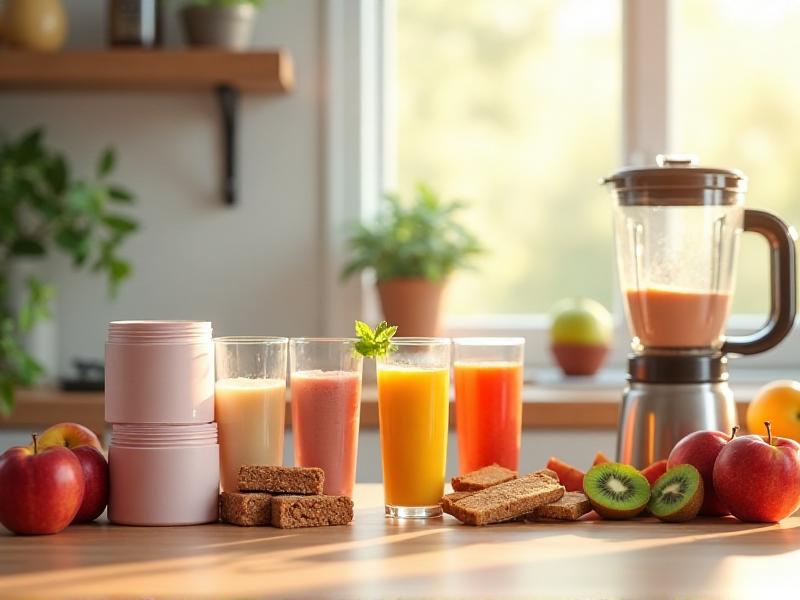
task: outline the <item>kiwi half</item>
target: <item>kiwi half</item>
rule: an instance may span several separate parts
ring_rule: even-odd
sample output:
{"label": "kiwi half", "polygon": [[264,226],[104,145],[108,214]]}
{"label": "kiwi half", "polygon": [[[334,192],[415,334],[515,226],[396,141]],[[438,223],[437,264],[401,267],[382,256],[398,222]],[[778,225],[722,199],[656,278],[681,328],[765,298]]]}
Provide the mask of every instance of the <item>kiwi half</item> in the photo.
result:
{"label": "kiwi half", "polygon": [[656,481],[653,487],[648,509],[652,515],[665,522],[680,522],[687,521],[696,517],[703,503],[704,491],[702,476],[694,466],[689,464],[680,464],[669,469],[660,477]]}
{"label": "kiwi half", "polygon": [[618,463],[603,463],[592,467],[584,477],[584,491],[596,512],[605,519],[625,519],[635,517],[646,507],[650,498],[650,486],[648,481],[638,470],[631,466]]}

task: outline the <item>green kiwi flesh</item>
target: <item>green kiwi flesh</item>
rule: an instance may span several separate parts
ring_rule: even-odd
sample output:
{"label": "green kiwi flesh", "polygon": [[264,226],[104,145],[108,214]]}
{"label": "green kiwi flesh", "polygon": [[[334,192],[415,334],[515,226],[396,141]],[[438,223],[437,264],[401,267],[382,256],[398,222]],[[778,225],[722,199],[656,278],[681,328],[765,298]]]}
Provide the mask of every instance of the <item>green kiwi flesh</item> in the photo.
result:
{"label": "green kiwi flesh", "polygon": [[703,481],[699,472],[693,465],[681,464],[668,469],[654,484],[648,509],[652,515],[665,522],[681,522],[690,520],[696,517],[703,502],[704,492]]}
{"label": "green kiwi flesh", "polygon": [[625,519],[637,516],[647,505],[650,498],[650,486],[648,481],[638,470],[631,466],[618,463],[606,463],[596,465],[589,470],[584,477],[584,491],[596,512],[605,519]]}

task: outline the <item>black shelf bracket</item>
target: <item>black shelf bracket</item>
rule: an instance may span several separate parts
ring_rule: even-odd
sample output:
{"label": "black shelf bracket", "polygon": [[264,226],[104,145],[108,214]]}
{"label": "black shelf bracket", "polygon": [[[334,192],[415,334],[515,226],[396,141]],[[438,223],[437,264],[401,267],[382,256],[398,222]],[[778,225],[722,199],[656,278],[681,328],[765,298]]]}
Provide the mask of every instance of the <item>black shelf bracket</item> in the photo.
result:
{"label": "black shelf bracket", "polygon": [[222,119],[223,147],[223,177],[222,188],[225,205],[232,206],[236,204],[237,196],[236,159],[237,124],[238,108],[240,91],[231,85],[218,85],[215,89]]}

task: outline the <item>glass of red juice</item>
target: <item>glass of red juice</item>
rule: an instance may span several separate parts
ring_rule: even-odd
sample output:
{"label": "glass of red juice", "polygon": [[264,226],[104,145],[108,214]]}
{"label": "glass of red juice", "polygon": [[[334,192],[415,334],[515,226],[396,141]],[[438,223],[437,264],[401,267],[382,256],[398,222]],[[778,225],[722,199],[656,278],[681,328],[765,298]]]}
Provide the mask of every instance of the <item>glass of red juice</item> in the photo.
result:
{"label": "glass of red juice", "polygon": [[352,497],[356,474],[362,371],[362,356],[354,351],[354,338],[296,338],[290,340],[291,405],[295,460],[297,466],[322,468],[325,474],[324,493],[330,495],[344,495]]}
{"label": "glass of red juice", "polygon": [[466,473],[495,463],[512,470],[518,470],[521,439],[522,396],[524,355],[524,338],[454,338],[454,347],[455,415],[458,440],[460,473]]}

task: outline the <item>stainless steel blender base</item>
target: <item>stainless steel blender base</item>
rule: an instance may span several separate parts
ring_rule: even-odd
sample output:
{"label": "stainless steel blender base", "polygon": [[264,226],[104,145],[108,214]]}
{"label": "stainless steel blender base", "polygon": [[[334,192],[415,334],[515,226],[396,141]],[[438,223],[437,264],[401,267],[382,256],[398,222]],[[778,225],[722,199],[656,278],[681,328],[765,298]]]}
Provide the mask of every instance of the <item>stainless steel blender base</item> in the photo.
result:
{"label": "stainless steel blender base", "polygon": [[618,428],[617,460],[641,469],[655,461],[667,458],[674,445],[687,434],[699,430],[707,429],[730,432],[737,419],[733,395],[727,382],[678,384],[631,382],[625,391],[621,408]]}

